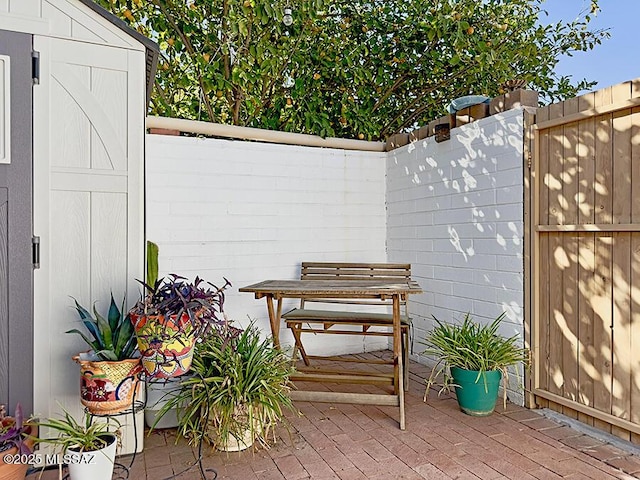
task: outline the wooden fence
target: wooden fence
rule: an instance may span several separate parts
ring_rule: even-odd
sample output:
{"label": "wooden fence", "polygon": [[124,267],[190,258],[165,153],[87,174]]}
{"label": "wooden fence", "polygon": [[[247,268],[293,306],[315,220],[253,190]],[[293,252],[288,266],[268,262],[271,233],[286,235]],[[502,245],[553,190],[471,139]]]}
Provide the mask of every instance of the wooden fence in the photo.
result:
{"label": "wooden fence", "polygon": [[534,358],[531,385],[536,404],[551,408],[632,441],[640,442],[640,79],[538,109],[533,130],[533,161],[531,167],[531,235],[532,343]]}

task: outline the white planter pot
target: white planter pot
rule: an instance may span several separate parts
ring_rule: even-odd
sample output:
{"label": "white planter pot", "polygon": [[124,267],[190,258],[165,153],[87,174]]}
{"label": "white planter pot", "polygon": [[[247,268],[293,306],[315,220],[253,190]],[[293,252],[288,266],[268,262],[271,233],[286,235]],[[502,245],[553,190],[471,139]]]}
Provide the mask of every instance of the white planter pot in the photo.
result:
{"label": "white planter pot", "polygon": [[179,392],[180,388],[180,382],[187,377],[182,376],[159,381],[150,382],[147,386],[147,397],[145,410],[144,414],[146,423],[148,427],[154,426],[159,429],[166,428],[174,428],[178,426],[178,408],[171,409],[155,424],[158,413],[173,396]]}
{"label": "white planter pot", "polygon": [[110,444],[100,450],[80,453],[72,452],[66,454],[71,456],[72,460],[68,462],[68,467],[70,480],[111,480],[113,472],[114,466],[117,443],[117,437],[112,434],[105,434],[104,436],[109,438]]}
{"label": "white planter pot", "polygon": [[250,430],[246,430],[240,439],[238,439],[232,435],[229,435],[226,442],[222,442],[218,445],[216,445],[216,448],[222,451],[230,452],[234,452],[246,450],[252,446],[255,440],[255,433]]}

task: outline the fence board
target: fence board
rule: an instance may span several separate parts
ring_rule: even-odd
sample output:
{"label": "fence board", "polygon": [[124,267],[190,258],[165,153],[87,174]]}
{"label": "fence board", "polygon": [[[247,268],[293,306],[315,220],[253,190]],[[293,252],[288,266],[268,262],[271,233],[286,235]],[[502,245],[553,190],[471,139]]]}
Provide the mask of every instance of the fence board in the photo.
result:
{"label": "fence board", "polygon": [[[548,389],[551,393],[562,396],[564,391],[565,378],[563,372],[563,351],[565,344],[563,334],[563,329],[565,322],[563,311],[562,283],[563,279],[562,271],[565,266],[565,260],[561,234],[549,234],[549,253],[550,257],[549,270],[550,281],[558,282],[557,288],[550,288],[549,293],[549,368],[549,380]],[[549,213],[547,224],[551,225],[564,224],[564,210],[562,178],[564,167],[564,126],[560,125],[549,129],[548,151],[549,163],[546,185],[548,193]],[[549,106],[549,120],[561,118],[564,114],[564,101]],[[548,407],[563,414],[564,410],[563,406],[550,403]]]}
{"label": "fence board", "polygon": [[631,115],[631,172],[631,221],[634,222],[640,219],[640,107],[633,109]]}
{"label": "fence board", "polygon": [[[551,317],[549,303],[549,281],[548,277],[549,271],[545,266],[550,265],[549,246],[549,235],[538,235],[534,242],[537,246],[534,256],[536,275],[538,282],[533,287],[538,303],[534,308],[535,314],[538,319],[534,328],[537,341],[534,347],[536,355],[534,386],[547,391],[549,383],[549,321]],[[549,197],[545,179],[549,166],[549,137],[548,130],[537,132],[535,145],[537,149],[534,153],[536,160],[536,186],[534,194],[534,222],[548,225],[549,211]],[[549,107],[537,109],[536,118],[537,122],[549,120]],[[543,398],[538,398],[537,403],[544,408],[549,406],[549,402]]]}
{"label": "fence board", "polygon": [[[549,161],[548,174],[546,177],[546,186],[549,191],[549,213],[548,224],[564,224],[564,209],[566,206],[562,200],[562,177],[564,170],[564,152],[563,148],[564,130],[563,126],[560,126],[549,129],[548,151],[549,155]],[[560,103],[551,105],[549,111],[550,119],[563,117],[564,103]]]}
{"label": "fence board", "polygon": [[[612,114],[607,114],[596,117],[596,134],[595,165],[596,179],[594,187],[596,192],[595,199],[595,209],[596,223],[612,223],[612,176]],[[611,87],[595,92],[595,98],[596,106],[605,105],[612,103],[611,91]]]}
{"label": "fence board", "polygon": [[[615,190],[613,197],[613,214],[612,223],[616,224],[625,223],[630,223],[632,190],[631,185],[631,114],[631,109],[616,111],[612,116],[612,137],[613,141],[612,148],[613,154],[612,179]],[[619,102],[630,99],[631,93],[631,83],[627,82],[612,87],[613,102]]]}
{"label": "fence board", "polygon": [[550,323],[549,330],[549,383],[548,390],[552,393],[562,396],[565,382],[563,371],[564,326],[565,322],[563,311],[563,268],[567,267],[565,259],[563,247],[563,240],[561,234],[551,233],[549,236],[549,248],[550,260],[548,269],[549,271],[549,280],[555,287],[550,289],[549,296],[549,307],[550,311],[549,316]]}
{"label": "fence board", "polygon": [[[594,393],[593,404],[595,408],[606,413],[611,413],[612,369],[612,337],[611,333],[612,321],[612,297],[611,275],[612,245],[611,237],[603,234],[595,234],[595,294],[591,299],[595,315],[593,319],[595,354],[595,362],[597,375],[594,384]],[[594,426],[610,431],[610,426],[602,421],[595,419]]]}
{"label": "fence board", "polygon": [[[595,350],[593,328],[595,314],[590,300],[595,294],[595,234],[583,234],[579,240],[578,278],[579,286],[578,315],[579,319],[578,332],[578,350],[577,355],[579,360],[578,379],[578,402],[588,406],[593,406],[594,386],[594,378],[597,373],[595,366]],[[578,413],[578,420],[593,426],[593,417],[583,413]]]}
{"label": "fence board", "polygon": [[[583,121],[578,124],[578,177],[577,181],[578,187],[578,197],[577,201],[578,211],[578,223],[583,224],[593,224],[595,221],[595,193],[594,189],[595,179],[595,165],[593,159],[595,155],[595,121],[593,117]],[[579,110],[586,110],[593,107],[595,100],[595,93],[589,93],[579,98]]]}
{"label": "fence board", "polygon": [[[562,370],[564,379],[563,396],[572,400],[577,401],[578,385],[578,304],[577,277],[578,235],[562,235],[563,243],[564,257],[567,263],[562,271],[563,297],[563,306],[562,310],[564,325],[562,339]],[[578,220],[578,167],[577,146],[578,142],[579,124],[575,122],[564,125],[562,141],[563,145],[563,166],[560,178],[562,185],[562,200],[564,224],[576,224]],[[578,112],[579,102],[577,97],[564,102],[564,115],[570,115]],[[563,407],[563,413],[571,418],[578,418],[575,410]]]}
{"label": "fence board", "polygon": [[[613,379],[612,386],[612,414],[619,418],[630,419],[631,399],[631,370],[632,358],[630,341],[631,337],[630,324],[630,302],[631,292],[630,288],[631,270],[630,239],[630,233],[619,233],[614,235],[613,252],[613,310],[612,321],[613,327],[612,344],[613,348],[612,375]],[[612,433],[629,440],[629,433],[613,425]]]}
{"label": "fence board", "polygon": [[[562,246],[566,263],[562,271],[562,313],[563,318],[562,341],[562,372],[564,380],[563,389],[563,396],[572,400],[577,401],[578,385],[578,319],[577,262],[578,238],[577,234],[565,235],[561,233]],[[563,408],[563,413],[569,417],[578,418],[574,410]]]}
{"label": "fence board", "polygon": [[[631,286],[630,345],[631,352],[640,352],[640,233],[631,233]],[[632,358],[632,363],[630,367],[631,402],[630,421],[640,425],[640,355],[635,354]],[[632,432],[631,439],[634,443],[640,443],[640,435]]]}

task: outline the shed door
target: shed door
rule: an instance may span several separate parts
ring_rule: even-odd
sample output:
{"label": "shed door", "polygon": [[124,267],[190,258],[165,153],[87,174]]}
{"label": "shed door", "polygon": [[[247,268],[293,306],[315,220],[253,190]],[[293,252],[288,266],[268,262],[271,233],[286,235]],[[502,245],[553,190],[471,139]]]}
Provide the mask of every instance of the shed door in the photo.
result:
{"label": "shed door", "polygon": [[41,268],[35,272],[36,411],[43,414],[58,412],[58,401],[74,412],[79,412],[79,370],[70,357],[89,348],[78,337],[64,332],[79,325],[71,296],[88,309],[95,304],[99,312],[106,314],[111,291],[118,304],[127,292],[130,306],[137,299],[138,291],[135,279],[143,277],[143,201],[142,170],[143,164],[145,69],[144,52],[83,42],[34,36],[34,49],[40,52],[41,74],[40,84],[34,88],[34,140],[35,144],[34,211],[34,232],[41,237]]}
{"label": "shed door", "polygon": [[31,249],[32,233],[32,93],[31,58],[32,35],[0,31],[0,403],[8,404],[11,412],[19,400],[26,412],[32,412],[33,386],[31,380],[33,373],[33,275]]}

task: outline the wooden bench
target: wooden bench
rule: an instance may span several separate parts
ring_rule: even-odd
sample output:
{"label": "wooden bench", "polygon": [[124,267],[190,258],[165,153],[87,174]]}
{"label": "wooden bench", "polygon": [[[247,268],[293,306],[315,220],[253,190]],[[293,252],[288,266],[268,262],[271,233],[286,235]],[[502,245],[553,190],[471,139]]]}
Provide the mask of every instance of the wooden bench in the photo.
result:
{"label": "wooden bench", "polygon": [[[300,306],[282,315],[288,328],[292,331],[295,343],[294,350],[294,359],[299,351],[305,365],[309,367],[312,359],[329,358],[307,355],[301,339],[302,333],[351,335],[378,336],[393,337],[393,316],[388,311],[392,301],[371,301],[342,298],[311,298],[301,298]],[[353,280],[357,281],[396,280],[403,282],[411,279],[411,264],[373,263],[345,263],[303,262],[301,268],[301,280]],[[406,298],[401,300],[401,325],[404,386],[408,391],[408,357],[411,321],[408,312]],[[354,305],[373,305],[386,308],[380,312],[336,310],[309,308],[310,303]],[[367,363],[389,363],[382,361],[353,359],[352,361]],[[358,327],[355,331],[347,327]]]}

